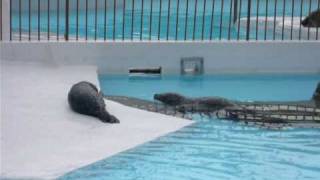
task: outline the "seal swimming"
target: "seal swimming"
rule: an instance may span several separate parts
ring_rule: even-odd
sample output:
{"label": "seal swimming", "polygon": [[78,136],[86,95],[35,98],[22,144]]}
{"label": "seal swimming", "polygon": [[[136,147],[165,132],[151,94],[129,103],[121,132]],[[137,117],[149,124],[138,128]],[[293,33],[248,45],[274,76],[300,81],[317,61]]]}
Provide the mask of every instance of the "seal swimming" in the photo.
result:
{"label": "seal swimming", "polygon": [[313,95],[312,100],[314,100],[317,107],[320,107],[320,81],[317,85],[316,89]]}
{"label": "seal swimming", "polygon": [[103,97],[102,93],[98,91],[97,87],[91,83],[90,82],[82,81],[72,86],[68,94],[68,102],[72,110],[81,114],[87,115],[99,118],[102,122],[109,123],[118,123],[120,122],[115,116],[111,115],[106,111],[105,106],[106,106]]}

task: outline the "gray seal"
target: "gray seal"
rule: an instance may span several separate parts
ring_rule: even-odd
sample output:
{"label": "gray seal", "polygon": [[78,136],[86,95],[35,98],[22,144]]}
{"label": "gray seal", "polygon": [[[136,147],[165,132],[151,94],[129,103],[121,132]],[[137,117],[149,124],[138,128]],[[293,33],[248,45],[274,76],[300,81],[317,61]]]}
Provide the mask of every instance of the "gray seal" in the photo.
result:
{"label": "gray seal", "polygon": [[102,122],[109,123],[119,123],[120,121],[115,117],[107,112],[105,108],[105,103],[103,99],[103,94],[99,92],[96,86],[89,82],[82,81],[72,86],[68,94],[68,102],[72,110],[78,113],[95,117],[99,118]]}
{"label": "gray seal", "polygon": [[320,27],[320,9],[317,10],[312,12],[300,23],[305,27]]}
{"label": "gray seal", "polygon": [[230,107],[232,107],[236,106],[236,104],[226,99],[218,97],[210,97],[192,98],[188,98],[179,94],[175,93],[165,93],[161,94],[156,94],[154,95],[154,99],[159,101],[166,105],[172,106],[176,106],[179,111],[184,112],[191,112],[189,111],[198,112],[203,112],[216,111]]}
{"label": "gray seal", "polygon": [[320,81],[317,85],[317,87],[313,95],[312,100],[314,100],[317,107],[320,107]]}

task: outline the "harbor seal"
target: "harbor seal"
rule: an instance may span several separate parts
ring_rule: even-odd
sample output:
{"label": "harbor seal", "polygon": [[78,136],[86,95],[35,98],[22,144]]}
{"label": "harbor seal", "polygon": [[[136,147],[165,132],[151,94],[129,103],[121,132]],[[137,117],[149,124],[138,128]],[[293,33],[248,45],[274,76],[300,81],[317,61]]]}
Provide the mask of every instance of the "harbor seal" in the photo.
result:
{"label": "harbor seal", "polygon": [[316,104],[316,106],[318,106],[319,108],[320,104],[320,81],[317,85],[317,87],[313,95],[312,100],[314,100]]}
{"label": "harbor seal", "polygon": [[162,94],[156,94],[154,95],[154,99],[159,101],[167,105],[172,106],[176,106],[181,105],[186,103],[190,103],[190,101],[188,99],[181,95],[176,93],[164,93]]}
{"label": "harbor seal", "polygon": [[159,101],[166,105],[172,106],[176,106],[179,111],[182,112],[191,112],[189,111],[196,112],[202,112],[217,111],[225,108],[230,107],[236,106],[236,104],[226,99],[218,97],[210,97],[192,98],[188,98],[176,93],[164,93],[162,94],[156,94],[154,95],[154,99]]}
{"label": "harbor seal", "polygon": [[82,81],[72,86],[68,94],[68,102],[72,110],[81,114],[87,115],[99,118],[102,122],[111,123],[119,123],[120,121],[115,117],[107,112],[105,108],[105,102],[104,102],[102,93],[98,91],[97,87],[91,83],[90,82]]}
{"label": "harbor seal", "polygon": [[300,23],[305,27],[320,27],[320,9],[317,10],[312,12]]}

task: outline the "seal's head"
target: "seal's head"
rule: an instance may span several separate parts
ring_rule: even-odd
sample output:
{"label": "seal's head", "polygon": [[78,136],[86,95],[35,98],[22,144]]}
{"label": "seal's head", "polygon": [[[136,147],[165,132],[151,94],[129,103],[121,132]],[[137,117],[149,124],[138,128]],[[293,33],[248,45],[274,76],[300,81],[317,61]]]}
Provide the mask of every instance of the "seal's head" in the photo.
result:
{"label": "seal's head", "polygon": [[162,94],[156,94],[154,95],[154,99],[159,101],[167,105],[174,106],[180,105],[184,103],[186,100],[187,99],[183,96],[175,93],[164,93]]}
{"label": "seal's head", "polygon": [[300,23],[305,27],[320,27],[320,9],[317,10],[312,12],[311,11],[310,15],[309,15]]}
{"label": "seal's head", "polygon": [[316,101],[317,104],[320,104],[320,82],[319,82],[315,91],[313,95],[313,98],[311,98],[315,101]]}

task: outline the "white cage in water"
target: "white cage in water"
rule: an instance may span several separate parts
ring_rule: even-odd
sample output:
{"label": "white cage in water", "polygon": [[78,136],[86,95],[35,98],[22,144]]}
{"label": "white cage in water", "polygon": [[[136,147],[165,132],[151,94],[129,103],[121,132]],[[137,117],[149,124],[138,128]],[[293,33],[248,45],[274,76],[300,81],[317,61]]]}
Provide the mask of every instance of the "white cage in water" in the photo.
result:
{"label": "white cage in water", "polygon": [[181,58],[181,74],[183,75],[187,74],[196,75],[200,75],[204,73],[204,58],[202,57],[183,57],[185,58]]}

